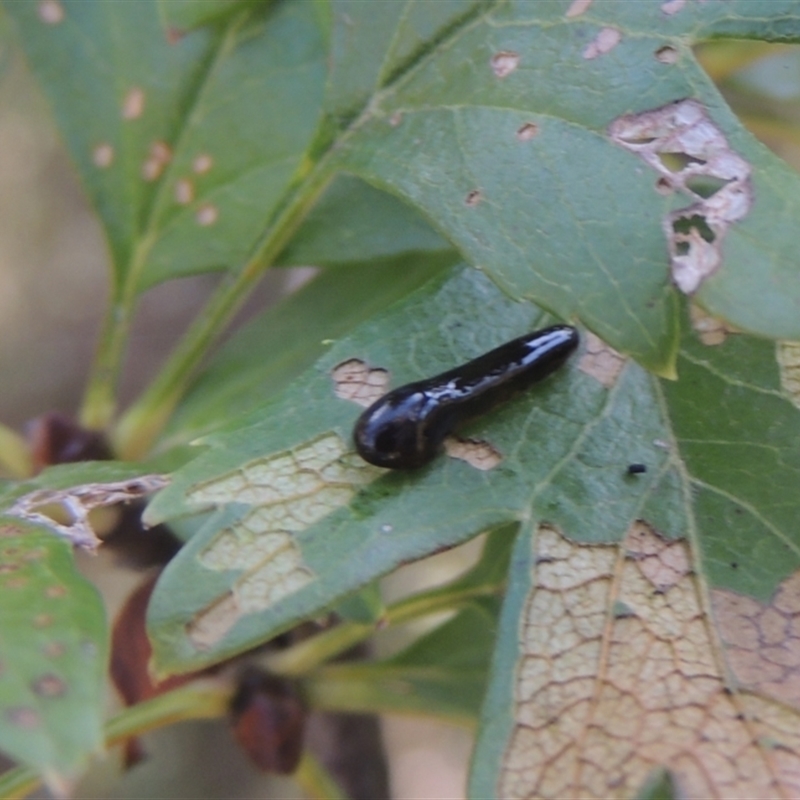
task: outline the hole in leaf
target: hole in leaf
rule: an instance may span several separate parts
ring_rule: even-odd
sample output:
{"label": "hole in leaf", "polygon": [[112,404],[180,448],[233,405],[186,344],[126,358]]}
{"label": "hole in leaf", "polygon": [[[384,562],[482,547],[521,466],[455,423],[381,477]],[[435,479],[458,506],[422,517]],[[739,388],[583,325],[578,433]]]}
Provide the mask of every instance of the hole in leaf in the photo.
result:
{"label": "hole in leaf", "polygon": [[[695,214],[690,217],[679,217],[673,221],[673,229],[675,233],[681,237],[689,237],[693,229],[704,240],[709,243],[713,243],[717,236],[708,224],[703,216]],[[684,252],[688,252],[688,242],[682,242],[679,237],[676,241],[679,253]],[[686,248],[681,252],[682,246]]]}
{"label": "hole in leaf", "polygon": [[705,160],[691,156],[682,152],[659,152],[657,156],[665,168],[671,172],[676,173],[681,172],[689,166],[695,164],[703,165],[707,163]]}
{"label": "hole in leaf", "polygon": [[689,176],[685,181],[686,188],[702,198],[707,199],[713,196],[732,181],[709,175],[698,175]]}

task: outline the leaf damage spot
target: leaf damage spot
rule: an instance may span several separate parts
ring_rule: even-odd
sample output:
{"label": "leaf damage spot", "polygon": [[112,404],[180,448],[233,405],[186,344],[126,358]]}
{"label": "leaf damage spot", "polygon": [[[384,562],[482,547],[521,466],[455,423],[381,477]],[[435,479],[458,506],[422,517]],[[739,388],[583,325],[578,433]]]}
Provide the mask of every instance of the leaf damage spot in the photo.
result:
{"label": "leaf damage spot", "polygon": [[[584,545],[571,542],[552,526],[541,526],[533,544],[534,569],[532,587],[521,618],[519,635],[520,649],[514,692],[514,725],[503,760],[496,796],[511,798],[607,797],[612,786],[614,796],[633,796],[658,766],[670,771],[682,796],[797,796],[798,734],[784,707],[760,697],[733,693],[726,685],[702,596],[690,567],[691,554],[686,540],[666,541],[646,523],[636,523],[619,545]],[[768,736],[785,759],[766,758],[763,742]]]}
{"label": "leaf damage spot", "polygon": [[668,0],[661,5],[662,12],[667,15],[674,15],[683,9],[686,4],[686,0]]}
{"label": "leaf damage spot", "polygon": [[795,572],[781,583],[771,600],[766,604],[729,590],[715,589],[711,594],[712,607],[725,648],[729,665],[739,683],[753,690],[794,706],[800,706],[800,573]]}
{"label": "leaf damage spot", "polygon": [[735,328],[729,325],[725,320],[711,315],[695,303],[690,303],[690,316],[692,328],[697,334],[702,343],[709,346],[718,346],[726,340],[729,334],[737,332]]}
{"label": "leaf damage spot", "polygon": [[627,545],[627,557],[636,560],[643,576],[659,591],[664,592],[679,584],[692,571],[687,547],[680,541],[667,541],[658,535],[656,531],[643,521],[636,521],[628,532]]}
{"label": "leaf damage spot", "polygon": [[41,0],[37,7],[38,18],[44,23],[50,25],[55,25],[60,23],[64,20],[65,14],[63,6],[59,0]]}
{"label": "leaf damage spot", "polygon": [[464,461],[479,470],[486,471],[493,469],[502,461],[502,455],[488,442],[470,439],[465,439],[451,436],[444,439],[444,451],[450,457]]}
{"label": "leaf damage spot", "polygon": [[172,157],[172,152],[170,147],[164,141],[156,140],[151,145],[149,149],[148,155],[143,164],[142,169],[142,176],[145,181],[151,182],[157,180],[161,175]]}
{"label": "leaf damage spot", "polygon": [[33,730],[40,726],[40,719],[38,714],[35,710],[25,707],[15,707],[7,710],[6,716],[10,723],[25,730]]}
{"label": "leaf damage spot", "polygon": [[67,685],[65,681],[53,673],[47,673],[32,681],[31,688],[34,693],[42,697],[51,698],[60,697],[67,693]]}
{"label": "leaf damage spot", "polygon": [[187,625],[187,634],[196,648],[209,648],[223,638],[242,616],[266,609],[297,592],[316,579],[316,574],[306,565],[294,536],[351,500],[358,488],[374,480],[382,471],[368,465],[351,452],[339,436],[331,433],[291,450],[253,461],[237,470],[200,485],[187,494],[188,501],[204,505],[237,502],[253,506],[242,519],[217,534],[198,555],[199,563],[210,571],[239,571],[230,592],[212,602]]}
{"label": "leaf damage spot", "polygon": [[574,18],[584,14],[592,4],[593,0],[573,0],[566,12],[565,16],[568,18]]}
{"label": "leaf damage spot", "polygon": [[581,56],[587,60],[592,60],[613,50],[620,42],[622,38],[622,34],[618,29],[610,27],[605,27],[600,30],[597,35],[585,48]]}
{"label": "leaf damage spot", "polygon": [[219,214],[217,207],[212,204],[205,204],[199,208],[195,216],[196,220],[198,224],[205,227],[213,225],[218,220]]}
{"label": "leaf damage spot", "polygon": [[537,124],[529,122],[522,125],[516,132],[516,136],[519,141],[529,141],[538,135],[539,131],[539,127]]}
{"label": "leaf damage spot", "polygon": [[54,641],[46,644],[43,648],[44,655],[49,658],[58,658],[65,654],[67,650],[66,645],[62,642]]}
{"label": "leaf damage spot", "polygon": [[194,197],[194,186],[191,180],[186,178],[182,178],[176,181],[174,192],[176,202],[180,205],[187,205],[193,201]]}
{"label": "leaf damage spot", "polygon": [[636,154],[660,175],[657,188],[660,193],[679,191],[692,200],[691,206],[671,212],[662,221],[667,241],[673,282],[684,294],[690,294],[719,269],[722,259],[722,242],[731,225],[748,215],[753,203],[750,164],[731,149],[724,135],[708,115],[703,105],[694,100],[681,100],[653,110],[619,117],[607,128],[611,139],[624,148]]}
{"label": "leaf damage spot", "polygon": [[[101,543],[92,526],[88,515],[94,508],[123,503],[146,496],[166,486],[168,482],[167,476],[151,474],[120,482],[98,483],[85,484],[61,490],[51,489],[36,490],[19,498],[8,512],[11,515],[48,528],[55,533],[67,539],[74,545],[94,551]],[[60,518],[54,518],[53,513]]]}
{"label": "leaf damage spot", "polygon": [[341,363],[332,370],[331,374],[334,384],[334,394],[339,398],[351,401],[365,408],[370,406],[388,391],[389,381],[389,374],[387,370],[380,368],[369,368],[365,362],[354,358]]}
{"label": "leaf damage spot", "polygon": [[55,621],[54,615],[50,614],[43,613],[36,615],[33,619],[33,624],[35,628],[39,629],[43,629],[52,626]]}
{"label": "leaf damage spot", "polygon": [[395,127],[399,126],[402,121],[403,116],[401,111],[394,111],[390,116],[388,121],[391,127]]}
{"label": "leaf damage spot", "polygon": [[789,397],[794,405],[800,408],[800,342],[783,341],[776,344],[776,356],[779,367],[780,377],[782,387]]}
{"label": "leaf damage spot", "polygon": [[140,118],[144,112],[145,102],[145,93],[141,87],[133,87],[128,90],[123,100],[121,113],[123,120],[134,120]]}
{"label": "leaf damage spot", "polygon": [[113,163],[115,153],[113,146],[109,143],[106,142],[96,145],[92,152],[92,161],[95,166],[102,169],[107,168]]}
{"label": "leaf damage spot", "polygon": [[480,203],[482,199],[482,193],[476,189],[471,191],[466,195],[464,203],[469,207],[475,207]]}
{"label": "leaf damage spot", "polygon": [[497,78],[504,78],[515,71],[518,67],[520,59],[519,54],[513,51],[499,51],[492,56],[490,60],[491,68]]}
{"label": "leaf damage spot", "polygon": [[657,49],[654,54],[657,61],[664,64],[671,65],[677,63],[679,56],[678,51],[674,46],[666,45]]}
{"label": "leaf damage spot", "polygon": [[587,332],[585,339],[585,348],[578,364],[579,369],[597,380],[608,389],[614,386],[626,362],[625,357],[617,351],[609,346],[593,333]]}
{"label": "leaf damage spot", "polygon": [[213,160],[211,156],[205,152],[195,157],[192,163],[192,168],[195,173],[199,175],[208,173],[211,169],[213,165]]}

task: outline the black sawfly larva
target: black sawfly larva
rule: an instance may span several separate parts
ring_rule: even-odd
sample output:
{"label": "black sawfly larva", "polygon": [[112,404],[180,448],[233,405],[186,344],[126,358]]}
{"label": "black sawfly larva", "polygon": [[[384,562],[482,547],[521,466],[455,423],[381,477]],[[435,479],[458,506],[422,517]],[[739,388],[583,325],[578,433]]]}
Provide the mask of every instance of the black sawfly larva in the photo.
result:
{"label": "black sawfly larva", "polygon": [[418,468],[428,463],[440,452],[445,437],[451,433],[457,424],[483,413],[511,395],[543,379],[563,364],[579,344],[579,334],[573,326],[557,325],[519,337],[465,364],[428,379],[398,387],[379,399],[362,413],[355,426],[353,436],[356,450],[363,459],[376,466],[398,469]]}

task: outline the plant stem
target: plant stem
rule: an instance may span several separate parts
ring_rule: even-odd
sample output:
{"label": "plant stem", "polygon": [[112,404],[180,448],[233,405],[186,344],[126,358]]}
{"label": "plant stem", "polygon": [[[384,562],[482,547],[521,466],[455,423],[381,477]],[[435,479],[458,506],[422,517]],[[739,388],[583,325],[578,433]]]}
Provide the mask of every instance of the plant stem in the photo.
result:
{"label": "plant stem", "polygon": [[166,362],[155,380],[119,421],[113,436],[117,456],[124,460],[137,460],[147,454],[185,392],[189,383],[201,361],[266,270],[283,249],[331,177],[324,158],[311,171],[273,224],[244,267],[236,273],[228,273],[202,313],[196,319]]}
{"label": "plant stem", "polygon": [[498,587],[489,583],[470,587],[448,586],[410,596],[387,607],[385,615],[377,625],[351,622],[345,622],[283,650],[270,654],[260,662],[272,673],[287,677],[297,677],[308,673],[372,635],[378,626],[385,627],[406,623],[431,614],[458,609],[473,599],[490,596],[497,592]]}
{"label": "plant stem", "polygon": [[347,800],[347,795],[342,792],[341,788],[328,771],[309,751],[305,750],[297,769],[292,777],[308,796],[312,800]]}
{"label": "plant stem", "polygon": [[[124,710],[108,722],[105,727],[105,743],[108,748],[130,737],[140,735],[148,731],[181,721],[222,717],[228,711],[231,689],[223,684],[211,683],[195,683],[168,692]],[[21,800],[41,785],[41,776],[30,767],[17,767],[0,776],[0,799],[5,800]]]}
{"label": "plant stem", "polygon": [[81,424],[90,429],[105,430],[110,426],[116,412],[116,389],[135,310],[137,295],[136,288],[139,275],[154,241],[149,235],[138,242],[125,269],[123,285],[115,290],[104,319],[90,375],[85,392],[79,416]]}
{"label": "plant stem", "polygon": [[29,449],[24,438],[12,429],[0,424],[0,471],[16,479],[23,479],[33,476],[33,465]]}

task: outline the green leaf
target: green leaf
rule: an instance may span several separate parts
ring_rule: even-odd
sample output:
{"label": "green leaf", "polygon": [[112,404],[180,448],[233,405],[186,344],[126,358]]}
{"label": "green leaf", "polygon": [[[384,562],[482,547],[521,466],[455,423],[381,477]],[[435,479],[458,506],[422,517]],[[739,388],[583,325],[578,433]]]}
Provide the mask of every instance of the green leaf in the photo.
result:
{"label": "green leaf", "polygon": [[[655,5],[610,2],[592,5],[586,13],[569,15],[567,3],[503,3],[453,28],[423,56],[398,73],[391,70],[393,51],[387,47],[385,78],[345,140],[340,163],[369,182],[395,193],[421,209],[473,264],[478,264],[514,297],[532,299],[565,319],[576,316],[606,341],[660,374],[672,374],[677,343],[676,290],[669,282],[666,216],[699,200],[686,191],[663,191],[659,172],[613,141],[610,125],[628,113],[649,111],[691,97],[704,108],[729,152],[736,153],[751,168],[754,199],[750,212],[718,233],[716,244],[722,251],[723,265],[699,290],[703,304],[742,328],[773,337],[800,338],[799,294],[795,251],[798,178],[743,130],[697,62],[687,44],[709,35],[758,35],[775,39],[800,38],[800,25],[792,2],[705,4],[689,4],[670,15]],[[409,31],[393,3],[373,8],[369,24],[379,30],[396,23],[395,39]],[[334,40],[344,36],[350,22],[349,11],[336,14]],[[359,39],[351,38],[346,60],[359,58]],[[363,53],[364,69],[374,75],[374,54]]]}
{"label": "green leaf", "polygon": [[37,4],[8,3],[6,7],[16,23],[29,60],[51,102],[73,158],[106,229],[112,251],[116,283],[132,293],[174,276],[238,266],[254,245],[299,170],[318,123],[325,72],[323,43],[314,3],[283,3],[234,14],[220,31],[198,30],[172,41],[162,26],[156,3],[137,0],[113,4],[64,1],[60,6],[60,19],[48,25],[37,13]]}
{"label": "green leaf", "polygon": [[104,678],[107,655],[107,633],[103,605],[96,591],[75,569],[70,545],[43,527],[25,523],[18,518],[4,515],[0,523],[0,648],[3,657],[0,675],[0,748],[11,757],[36,769],[54,789],[63,791],[85,765],[89,755],[103,747],[102,726],[105,699]]}
{"label": "green leaf", "polygon": [[[599,519],[579,524],[590,538],[602,520],[625,525],[641,508],[642,496],[655,481],[668,455],[648,443],[668,436],[655,408],[631,407],[631,398],[648,389],[646,374],[630,368],[612,393],[573,365],[530,396],[522,397],[464,430],[466,435],[488,440],[506,458],[493,470],[483,472],[458,459],[443,458],[417,472],[384,474],[352,455],[348,439],[360,407],[336,397],[330,371],[351,358],[390,370],[393,385],[436,373],[545,322],[535,307],[510,301],[477,271],[465,270],[433,282],[338,344],[304,377],[262,407],[257,424],[206,439],[209,450],[174,475],[171,487],[155,498],[146,515],[150,523],[218,506],[220,510],[165,570],[151,604],[150,628],[159,665],[164,671],[189,669],[250,647],[397,566],[529,513],[532,490],[539,508],[568,520],[583,519],[585,504],[594,504]],[[643,452],[651,456],[655,475],[633,483],[624,473],[628,461],[643,458]],[[286,580],[273,592],[273,557],[279,553]],[[547,476],[564,461],[564,488],[551,489]],[[275,484],[279,496],[263,499],[253,480],[264,486]],[[578,445],[592,453],[589,465],[571,456]],[[330,478],[312,479],[313,469]],[[297,468],[304,465],[301,489]]]}
{"label": "green leaf", "polygon": [[185,441],[224,425],[242,425],[238,415],[263,407],[264,400],[282,389],[329,348],[331,342],[455,262],[455,256],[450,250],[439,253],[399,257],[385,261],[350,265],[323,271],[312,281],[278,305],[258,317],[235,335],[221,350],[194,384],[166,431],[167,442]]}
{"label": "green leaf", "polygon": [[[800,708],[784,677],[799,668],[792,633],[781,626],[800,611],[794,588],[800,571],[797,486],[800,479],[800,418],[794,360],[776,356],[775,344],[744,335],[731,335],[715,346],[705,345],[689,330],[681,343],[678,381],[655,384],[628,399],[658,410],[669,436],[635,443],[626,437],[626,446],[642,448],[629,459],[651,467],[656,448],[670,454],[663,470],[644,496],[637,523],[626,528],[605,525],[591,502],[583,505],[583,520],[540,510],[518,540],[473,770],[471,797],[497,793],[577,795],[613,785],[625,796],[638,791],[655,768],[664,767],[686,796],[712,794],[723,786],[759,795],[792,784],[792,774],[775,761],[745,777],[748,765],[761,762],[763,747],[791,747],[800,729]],[[591,756],[597,747],[606,754],[595,770],[573,771],[570,765]],[[689,752],[709,778],[700,781],[680,756]],[[590,464],[598,454],[581,447],[579,460]],[[681,719],[690,704],[694,721],[685,728]],[[648,749],[652,736],[665,744],[656,751]],[[587,540],[585,523],[594,523],[594,535]],[[744,719],[760,719],[756,733]],[[725,742],[739,741],[734,755]]]}
{"label": "green leaf", "polygon": [[343,265],[377,259],[385,259],[413,253],[424,254],[452,250],[452,246],[432,229],[416,210],[389,194],[377,190],[360,180],[347,176],[342,176],[335,180],[311,211],[285,251],[278,259],[279,264],[287,266],[315,265],[320,266]]}
{"label": "green leaf", "polygon": [[250,5],[254,5],[255,0],[158,0],[162,16],[168,27],[176,32],[176,35],[183,35],[185,32],[217,20],[241,10]]}

